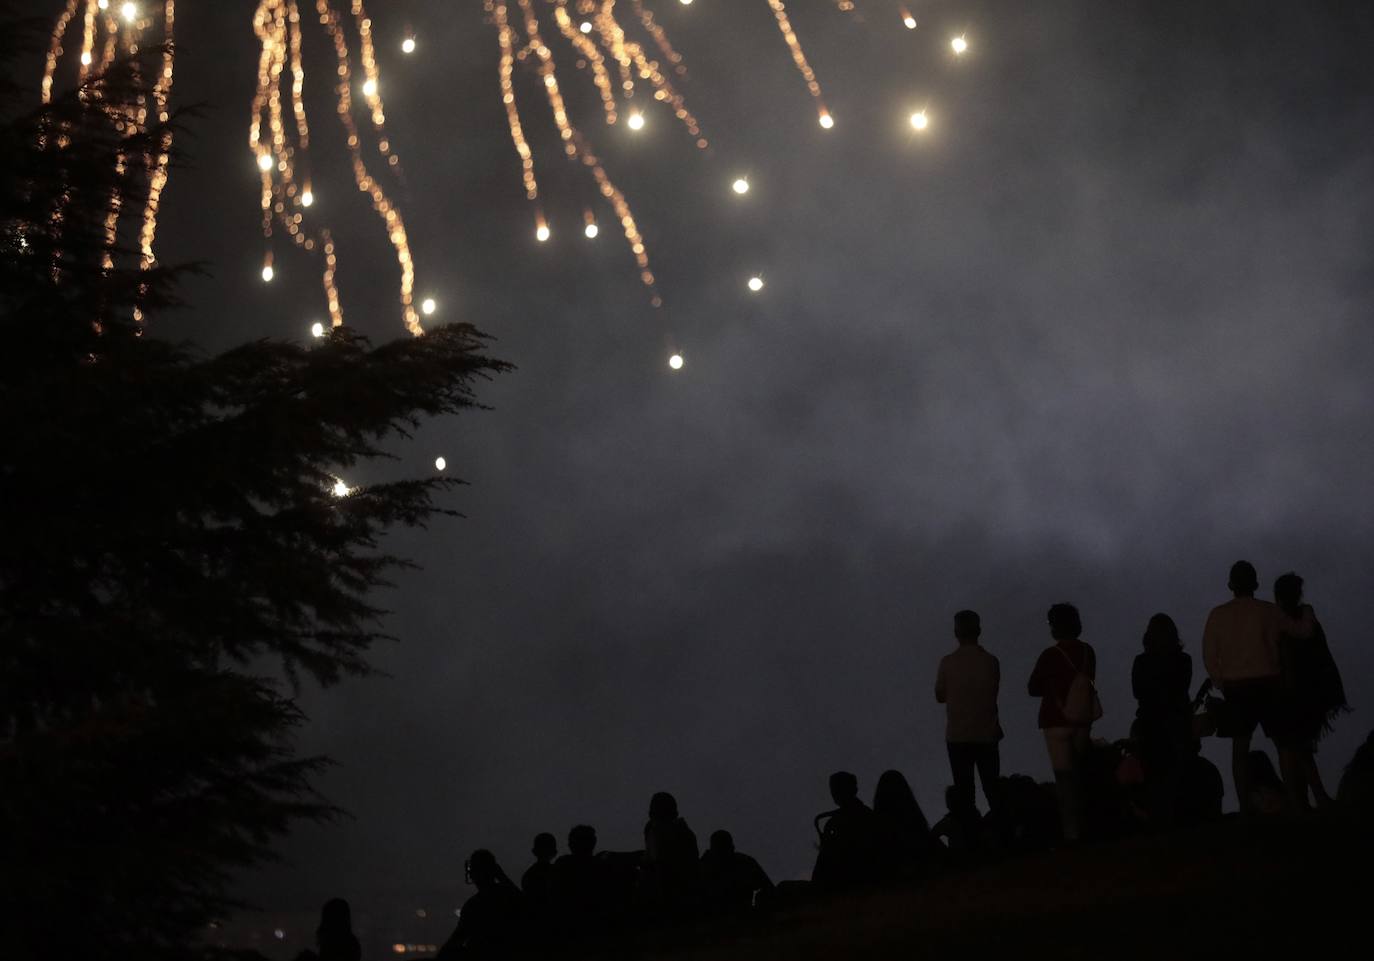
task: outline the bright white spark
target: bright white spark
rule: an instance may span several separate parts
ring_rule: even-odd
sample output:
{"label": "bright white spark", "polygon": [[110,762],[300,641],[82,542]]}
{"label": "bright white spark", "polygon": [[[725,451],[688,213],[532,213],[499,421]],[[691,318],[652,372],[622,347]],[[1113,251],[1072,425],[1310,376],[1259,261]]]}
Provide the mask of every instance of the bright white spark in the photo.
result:
{"label": "bright white spark", "polygon": [[90,51],[83,51],[80,58],[81,62],[83,66],[90,66],[92,62],[92,55]]}
{"label": "bright white spark", "polygon": [[764,282],[761,277],[755,276],[749,279],[747,285],[750,291],[757,293],[762,290],[764,286]]}
{"label": "bright white spark", "polygon": [[951,39],[951,48],[956,55],[961,55],[965,53],[969,47],[965,36],[961,35]]}
{"label": "bright white spark", "polygon": [[684,365],[684,359],[680,353],[675,353],[669,357],[668,363],[671,369],[676,370],[680,370]]}
{"label": "bright white spark", "polygon": [[637,111],[630,113],[627,122],[628,126],[633,130],[637,131],[642,129],[645,125],[645,119],[643,115]]}
{"label": "bright white spark", "polygon": [[342,479],[337,479],[333,486],[332,491],[335,496],[340,498],[348,496],[352,491]]}
{"label": "bright white spark", "polygon": [[108,9],[109,4],[108,0],[98,0],[97,5],[99,9],[103,11]]}
{"label": "bright white spark", "polygon": [[917,25],[917,19],[909,14],[904,17],[903,22],[907,29],[912,30],[916,29]]}
{"label": "bright white spark", "polygon": [[416,41],[414,37],[407,37],[402,41],[401,48],[404,54],[413,54],[416,47]]}
{"label": "bright white spark", "polygon": [[819,116],[819,123],[822,128],[826,129],[830,129],[834,126],[834,122],[833,118],[828,111],[823,111]]}
{"label": "bright white spark", "polygon": [[912,127],[919,131],[927,129],[929,123],[929,119],[925,109],[911,114],[910,121]]}
{"label": "bright white spark", "polygon": [[551,229],[545,224],[539,224],[536,231],[536,239],[541,243],[548,241],[551,235]]}
{"label": "bright white spark", "polygon": [[258,155],[257,163],[260,169],[265,172],[271,170],[273,163],[272,155],[265,152]]}
{"label": "bright white spark", "polygon": [[599,227],[595,222],[587,224],[584,231],[585,235],[588,239],[592,239],[596,238],[599,232]]}
{"label": "bright white spark", "polygon": [[588,34],[592,32],[593,26],[589,21],[583,21],[580,25],[580,29],[583,34]]}
{"label": "bright white spark", "polygon": [[274,279],[274,268],[269,264],[262,267],[261,276],[263,281],[269,283]]}
{"label": "bright white spark", "polygon": [[428,316],[434,314],[437,309],[437,303],[435,299],[431,297],[426,297],[421,304],[421,309],[422,313]]}
{"label": "bright white spark", "polygon": [[312,190],[308,190],[303,191],[300,198],[301,205],[305,207],[309,207],[313,205],[314,198]]}
{"label": "bright white spark", "polygon": [[735,180],[732,185],[734,192],[741,195],[748,193],[750,189],[750,182],[745,178],[742,177]]}
{"label": "bright white spark", "polygon": [[443,472],[447,466],[445,457],[440,456],[435,459],[434,465],[436,470]]}
{"label": "bright white spark", "polygon": [[136,4],[132,2],[125,2],[121,9],[121,14],[126,22],[132,22],[138,18],[138,8]]}
{"label": "bright white spark", "polygon": [[377,91],[377,84],[375,80],[369,78],[369,79],[365,81],[362,88],[363,94],[367,97],[372,97],[376,95]]}
{"label": "bright white spark", "polygon": [[311,327],[311,333],[314,338],[322,338],[325,333],[325,328],[323,324],[317,321]]}

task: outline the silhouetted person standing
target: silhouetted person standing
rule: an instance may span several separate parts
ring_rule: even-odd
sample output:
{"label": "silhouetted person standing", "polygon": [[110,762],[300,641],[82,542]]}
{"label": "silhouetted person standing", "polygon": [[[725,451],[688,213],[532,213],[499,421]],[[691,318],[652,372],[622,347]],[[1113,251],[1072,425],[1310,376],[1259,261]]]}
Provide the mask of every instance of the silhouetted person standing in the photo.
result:
{"label": "silhouetted person standing", "polygon": [[670,914],[679,914],[691,911],[699,893],[699,848],[696,836],[679,813],[676,800],[672,794],[660,791],[651,798],[649,817],[644,829],[645,849],[645,878],[649,900],[657,908]]}
{"label": "silhouetted person standing", "polygon": [[519,947],[524,936],[522,895],[501,869],[492,853],[484,848],[472,852],[467,864],[467,877],[478,890],[463,904],[456,929],[437,954],[438,961],[450,961],[454,959],[490,959],[505,958]]}
{"label": "silhouetted person standing", "polygon": [[1183,651],[1176,623],[1166,614],[1158,613],[1150,619],[1143,637],[1143,652],[1136,657],[1132,669],[1132,689],[1138,705],[1132,734],[1138,743],[1144,767],[1151,819],[1157,824],[1172,824],[1184,766],[1191,754],[1194,738],[1192,726],[1193,711],[1191,698],[1192,658]]}
{"label": "silhouetted person standing", "polygon": [[1055,778],[1064,839],[1069,842],[1079,841],[1085,807],[1084,783],[1086,757],[1093,719],[1087,704],[1097,702],[1092,683],[1096,675],[1096,656],[1092,647],[1080,640],[1082,628],[1079,612],[1072,604],[1060,603],[1050,607],[1047,618],[1054,644],[1043,651],[1036,663],[1028,683],[1028,694],[1041,699],[1038,722],[1043,733]]}
{"label": "silhouetted person standing", "polygon": [[1307,810],[1309,788],[1318,806],[1328,807],[1332,801],[1324,786],[1315,759],[1316,744],[1331,728],[1331,720],[1347,708],[1343,682],[1327,643],[1324,631],[1311,606],[1303,603],[1303,579],[1291,571],[1278,578],[1274,586],[1275,601],[1280,613],[1279,649],[1282,685],[1279,702],[1277,735],[1284,782],[1292,810]]}
{"label": "silhouetted person standing", "polygon": [[878,834],[878,846],[881,876],[893,879],[909,879],[922,876],[930,870],[935,853],[930,825],[905,777],[897,770],[887,770],[880,777],[875,791],[872,809]]}
{"label": "silhouetted person standing", "polygon": [[771,880],[754,858],[736,851],[732,835],[728,831],[718,830],[711,834],[709,848],[701,857],[701,873],[705,903],[712,912],[726,914],[746,913],[756,906],[756,899],[764,898],[774,888]]}
{"label": "silhouetted person standing", "polygon": [[998,696],[1000,684],[999,660],[980,645],[981,621],[976,611],[964,610],[954,615],[954,634],[959,647],[940,661],[935,688],[936,701],[946,706],[946,744],[956,795],[958,816],[976,816],[974,773],[976,769],[990,808],[996,805],[995,794],[1000,774],[999,742],[1003,736],[998,713]]}
{"label": "silhouetted person standing", "polygon": [[1259,582],[1254,566],[1243,560],[1232,565],[1228,582],[1233,599],[1213,609],[1207,618],[1202,641],[1204,663],[1209,677],[1222,693],[1226,707],[1226,723],[1220,734],[1231,737],[1233,783],[1242,814],[1253,814],[1248,773],[1252,736],[1259,725],[1272,740],[1280,690],[1279,635],[1279,613],[1276,606],[1253,597]]}
{"label": "silhouetted person standing", "polygon": [[812,878],[814,884],[830,889],[843,889],[875,881],[880,873],[879,832],[873,811],[858,798],[858,779],[851,773],[841,771],[831,775],[829,781],[830,794],[837,808],[817,816],[815,820],[820,837],[820,847]]}
{"label": "silhouetted person standing", "polygon": [[557,854],[556,838],[550,833],[544,832],[535,836],[531,850],[536,861],[522,875],[521,886],[530,923],[537,929],[542,939],[546,941],[552,940],[554,933],[554,859]]}
{"label": "silhouetted person standing", "polygon": [[320,923],[316,933],[317,951],[301,951],[296,961],[361,961],[361,946],[351,927],[351,912],[348,902],[337,897],[326,902],[322,909]]}

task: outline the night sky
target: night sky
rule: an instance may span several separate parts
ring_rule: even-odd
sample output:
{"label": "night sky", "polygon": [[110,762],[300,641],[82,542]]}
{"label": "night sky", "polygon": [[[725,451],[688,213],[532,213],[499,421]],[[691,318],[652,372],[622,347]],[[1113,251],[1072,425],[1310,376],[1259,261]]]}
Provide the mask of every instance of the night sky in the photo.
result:
{"label": "night sky", "polygon": [[[383,677],[303,695],[312,719],[300,746],[338,759],[322,788],[355,819],[296,832],[281,864],[244,882],[257,904],[312,908],[334,894],[366,906],[461,903],[464,856],[489,845],[512,874],[524,869],[533,833],[593,823],[606,849],[637,849],[651,793],[671,790],[700,838],[723,826],[777,878],[804,876],[814,858],[811,816],[829,806],[826,775],[849,768],[868,797],[884,768],[906,772],[932,821],[944,811],[943,713],[931,692],[954,610],[976,608],[1003,673],[1003,770],[1050,777],[1025,680],[1047,637],[1043,614],[1052,601],[1075,601],[1098,654],[1106,737],[1125,736],[1133,711],[1128,672],[1150,614],[1176,618],[1201,680],[1200,630],[1235,558],[1252,559],[1266,588],[1288,568],[1303,573],[1356,707],[1320,751],[1329,786],[1370,727],[1373,362],[1374,6],[1349,1],[912,2],[921,28],[903,30],[893,2],[860,0],[861,23],[824,0],[794,0],[789,9],[838,123],[824,132],[763,0],[652,1],[692,72],[684,91],[714,145],[704,154],[657,104],[640,134],[601,125],[591,85],[556,43],[573,113],[634,205],[667,306],[654,311],[606,205],[597,241],[581,237],[581,208],[596,198],[591,180],[564,160],[529,72],[518,80],[555,238],[537,245],[497,89],[496,39],[476,0],[372,1],[389,127],[407,179],[398,196],[418,262],[418,291],[440,300],[436,321],[470,321],[496,337],[492,351],[520,368],[481,392],[493,410],[429,425],[363,481],[429,471],[437,454],[470,484],[447,501],[466,515],[390,541],[423,565],[385,598],[399,643],[376,651]],[[161,259],[209,261],[213,275],[184,284],[191,309],[159,318],[152,332],[218,349],[259,336],[301,338],[325,313],[315,261],[279,247],[276,283],[262,285],[255,168],[246,140],[257,49],[248,2],[179,4],[177,101],[203,103],[166,196]],[[316,29],[307,44],[307,98],[314,126],[316,211],[333,224],[348,322],[378,341],[403,335],[391,248],[348,174],[329,95],[332,55]],[[925,104],[933,123],[917,137],[906,118]],[[947,40],[966,31],[971,51],[956,62]],[[420,41],[412,58],[398,50],[408,22]],[[728,186],[742,172],[755,188],[742,200]],[[686,369],[668,371],[670,349],[684,352]]]}

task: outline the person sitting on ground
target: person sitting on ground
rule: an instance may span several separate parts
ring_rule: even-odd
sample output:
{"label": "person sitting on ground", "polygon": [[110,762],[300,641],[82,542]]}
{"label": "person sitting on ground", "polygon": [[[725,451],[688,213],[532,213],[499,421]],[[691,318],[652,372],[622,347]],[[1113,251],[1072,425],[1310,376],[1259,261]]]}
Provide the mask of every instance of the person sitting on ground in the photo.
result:
{"label": "person sitting on ground", "polygon": [[521,888],[531,907],[546,904],[550,896],[553,874],[553,862],[557,855],[556,839],[552,833],[543,832],[536,835],[534,839],[531,852],[535,858],[535,863],[526,870],[521,879]]}
{"label": "person sitting on ground", "polygon": [[523,922],[524,918],[522,895],[502,870],[491,851],[479,848],[471,854],[466,867],[467,878],[478,890],[462,905],[458,923],[453,933],[436,955],[436,961],[452,961],[456,959],[492,959],[505,958],[518,949],[524,938]]}
{"label": "person sitting on ground", "polygon": [[1183,651],[1176,623],[1166,614],[1158,613],[1151,617],[1143,637],[1143,652],[1136,657],[1132,669],[1132,689],[1138,704],[1132,736],[1138,747],[1145,774],[1145,790],[1151,822],[1157,826],[1167,826],[1174,821],[1174,810],[1184,765],[1193,751],[1193,709],[1190,697],[1192,678],[1192,658]]}
{"label": "person sitting on ground", "polygon": [[304,950],[297,957],[297,961],[361,961],[361,946],[351,927],[351,910],[347,901],[336,897],[326,902],[322,908],[320,924],[316,931],[316,951]]}
{"label": "person sitting on ground", "polygon": [[940,661],[935,688],[936,701],[946,706],[946,746],[954,784],[959,796],[955,811],[976,821],[974,774],[976,768],[991,810],[995,805],[995,793],[1000,771],[999,743],[1003,736],[998,714],[1000,667],[998,659],[980,646],[981,620],[977,612],[966,610],[954,614],[954,634],[959,647]]}
{"label": "person sitting on ground", "polygon": [[569,937],[580,939],[598,934],[608,914],[606,869],[595,854],[598,838],[594,827],[585,824],[572,827],[567,839],[569,853],[558,858],[553,865],[550,890],[553,908],[563,932]]}
{"label": "person sitting on ground", "polygon": [[709,911],[720,914],[735,914],[747,912],[761,904],[773,890],[772,881],[754,858],[736,851],[732,835],[727,830],[717,830],[711,834],[708,850],[701,856],[701,873],[705,905]]}
{"label": "person sitting on ground", "polygon": [[1224,783],[1220,772],[1214,764],[1197,751],[1183,763],[1175,814],[1175,824],[1182,827],[1211,823],[1221,819],[1224,794]]}
{"label": "person sitting on ground", "polygon": [[1026,775],[1014,774],[1001,778],[998,787],[1000,797],[996,828],[996,836],[1000,844],[1007,849],[1019,852],[1041,851],[1049,848],[1059,839],[1060,821],[1054,784],[1038,782]]}
{"label": "person sitting on ground", "polygon": [[1279,634],[1279,612],[1274,604],[1254,598],[1259,582],[1254,566],[1244,560],[1233,563],[1227,583],[1234,597],[1211,611],[1205,624],[1202,643],[1204,664],[1209,677],[1222,694],[1225,707],[1223,729],[1218,733],[1231,739],[1233,785],[1242,815],[1254,813],[1249,805],[1252,793],[1248,780],[1252,737],[1259,726],[1272,740],[1280,691]]}
{"label": "person sitting on ground", "polygon": [[957,786],[951,785],[944,790],[947,812],[931,829],[931,837],[942,843],[949,854],[957,860],[969,854],[975,847],[982,829],[982,818],[975,809],[971,817],[963,802],[964,796]]}
{"label": "person sitting on ground", "polygon": [[896,770],[888,770],[880,776],[874,796],[873,810],[878,836],[881,875],[890,879],[912,879],[929,873],[935,853],[928,822],[904,776]]}
{"label": "person sitting on ground", "polygon": [[829,784],[831,796],[837,807],[816,817],[815,824],[820,837],[820,846],[812,877],[813,884],[833,890],[850,888],[875,881],[880,874],[879,839],[877,825],[873,811],[858,798],[858,780],[852,773],[841,771],[830,775]]}
{"label": "person sitting on ground", "polygon": [[699,848],[696,836],[680,815],[676,799],[669,792],[657,792],[651,799],[648,820],[644,828],[645,850],[644,874],[645,894],[650,905],[662,912],[678,915],[691,912],[699,893]]}
{"label": "person sitting on ground", "polygon": [[1041,700],[1038,723],[1044,735],[1059,797],[1063,838],[1069,844],[1080,840],[1086,805],[1085,782],[1085,764],[1091,736],[1092,719],[1087,716],[1068,716],[1084,707],[1069,703],[1082,676],[1090,685],[1096,676],[1097,663],[1094,649],[1080,639],[1082,628],[1079,612],[1072,604],[1060,603],[1049,608],[1047,619],[1054,644],[1044,650],[1037,661],[1028,683],[1028,694]]}
{"label": "person sitting on ground", "polygon": [[1280,618],[1279,652],[1282,682],[1277,711],[1281,765],[1290,808],[1296,814],[1307,810],[1309,789],[1318,807],[1329,807],[1332,801],[1324,786],[1315,758],[1317,744],[1331,729],[1331,723],[1337,715],[1348,709],[1342,679],[1328,646],[1324,631],[1311,606],[1303,603],[1303,579],[1290,571],[1279,577],[1273,587]]}
{"label": "person sitting on ground", "polygon": [[1342,807],[1353,814],[1367,819],[1374,814],[1374,732],[1371,732],[1364,743],[1359,747],[1344,771],[1339,783],[1337,798]]}

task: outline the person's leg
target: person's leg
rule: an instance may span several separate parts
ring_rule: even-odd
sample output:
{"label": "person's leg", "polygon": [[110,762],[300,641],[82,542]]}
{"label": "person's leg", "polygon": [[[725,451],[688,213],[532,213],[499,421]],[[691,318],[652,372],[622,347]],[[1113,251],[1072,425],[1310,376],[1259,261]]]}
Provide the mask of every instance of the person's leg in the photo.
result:
{"label": "person's leg", "polygon": [[987,800],[990,813],[998,807],[997,791],[1000,774],[1000,753],[998,744],[994,742],[989,744],[979,744],[976,758],[978,777]]}
{"label": "person's leg", "polygon": [[1074,728],[1048,728],[1043,731],[1054,776],[1064,841],[1071,843],[1079,840],[1079,826],[1076,807],[1076,792],[1074,786]]}
{"label": "person's leg", "polygon": [[1304,761],[1306,769],[1306,775],[1307,783],[1311,790],[1316,803],[1319,809],[1329,808],[1334,802],[1324,786],[1319,768],[1315,760],[1315,750],[1309,747],[1305,754]]}
{"label": "person's leg", "polygon": [[1305,813],[1308,809],[1307,795],[1308,775],[1301,748],[1285,739],[1281,739],[1275,742],[1288,813],[1295,816]]}
{"label": "person's leg", "polygon": [[1237,733],[1232,738],[1232,759],[1233,785],[1237,797],[1238,807],[1241,814],[1248,817],[1254,814],[1249,781],[1248,757],[1251,745],[1251,735]]}
{"label": "person's leg", "polygon": [[976,745],[948,742],[947,748],[957,803],[952,812],[962,818],[966,818],[970,810],[975,808],[974,775]]}

